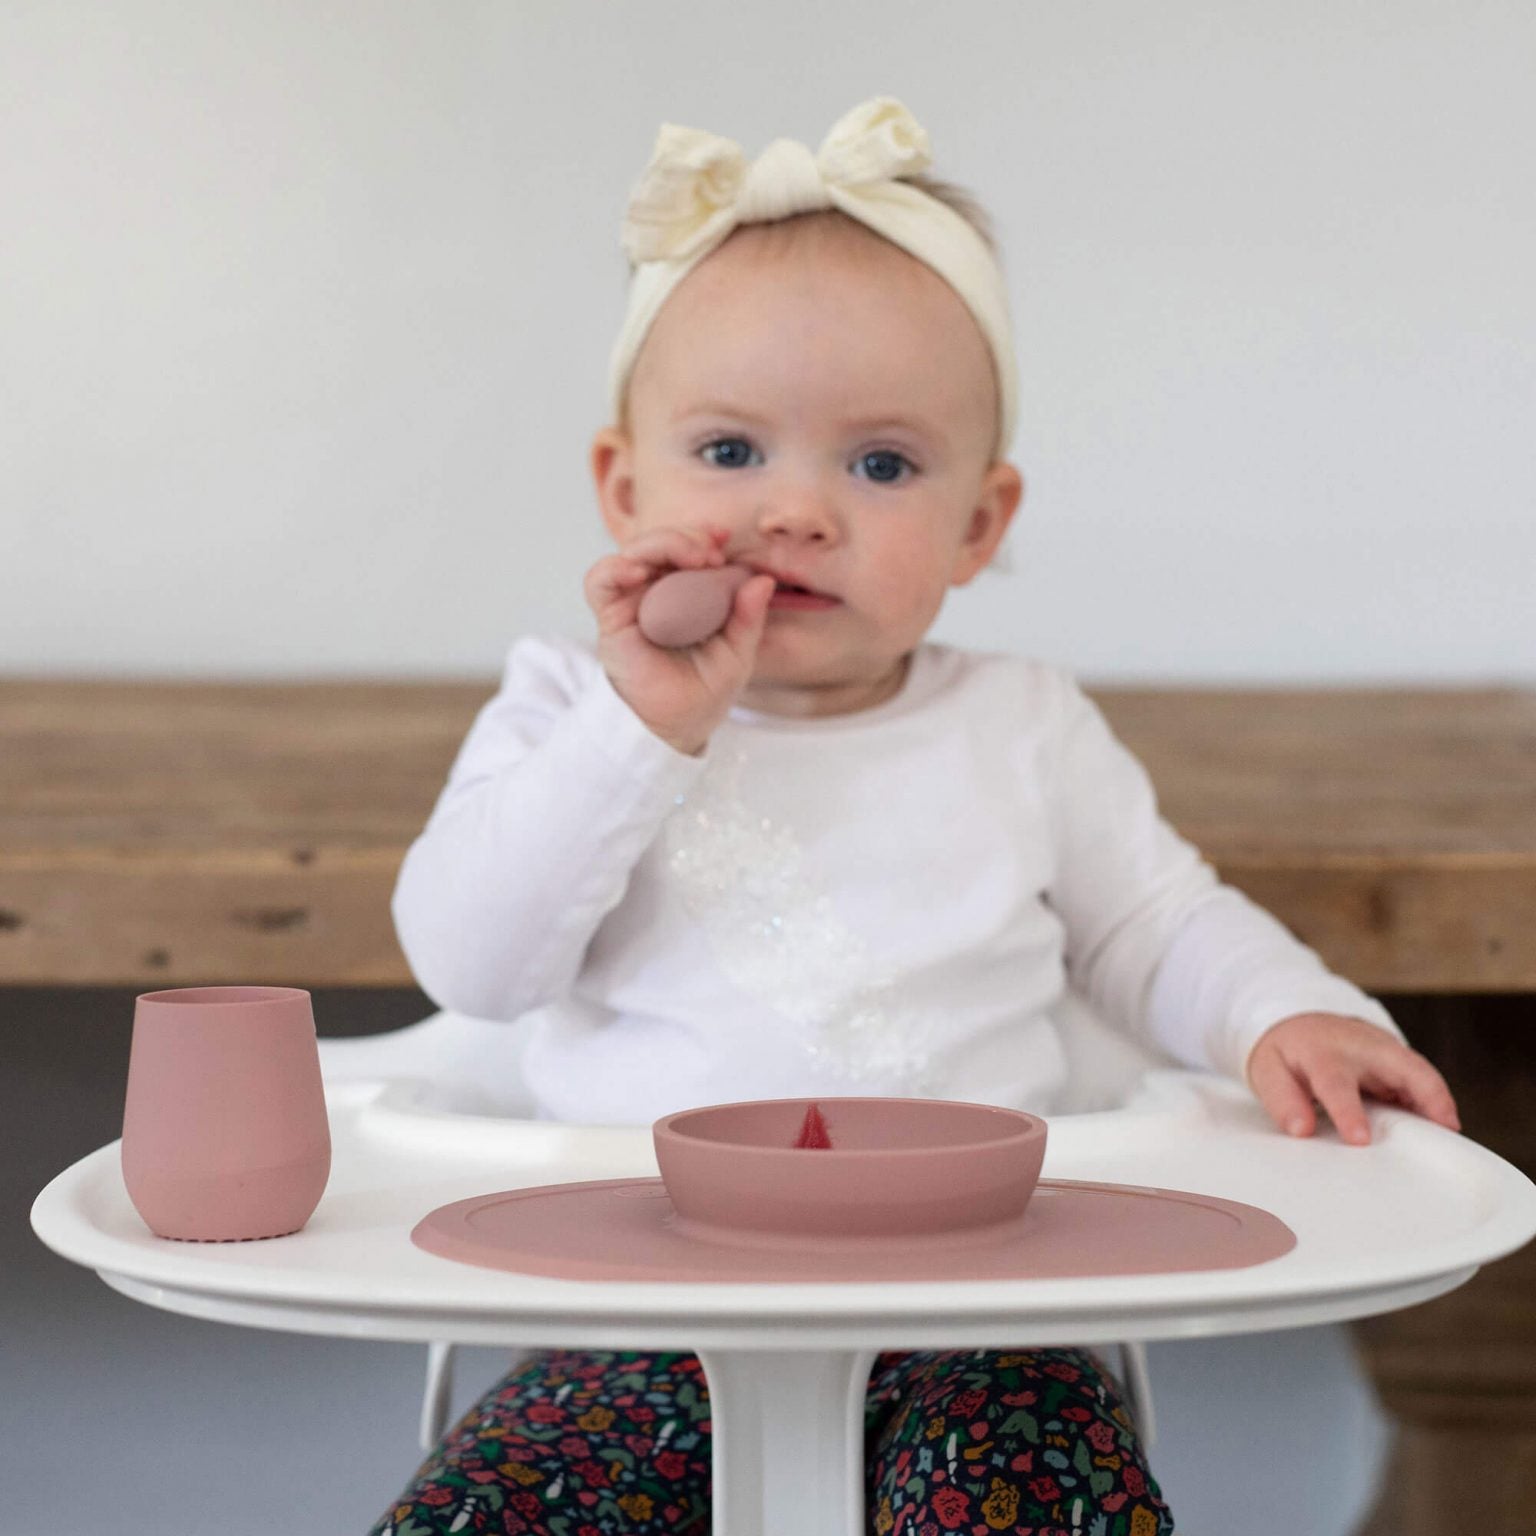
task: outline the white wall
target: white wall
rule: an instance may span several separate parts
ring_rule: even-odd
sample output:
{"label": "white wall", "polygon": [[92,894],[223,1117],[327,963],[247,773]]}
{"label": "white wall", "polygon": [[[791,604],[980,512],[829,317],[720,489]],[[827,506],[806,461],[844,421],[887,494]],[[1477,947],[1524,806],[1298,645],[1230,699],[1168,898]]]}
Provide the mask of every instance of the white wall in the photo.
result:
{"label": "white wall", "polygon": [[585,463],[623,293],[618,218],[663,118],[731,135],[753,153],[779,133],[816,142],[839,113],[871,93],[899,95],[931,131],[940,172],[975,187],[994,208],[1006,244],[1025,384],[1017,459],[1031,484],[1008,575],[990,575],[951,600],[939,636],[1049,655],[1096,679],[1536,679],[1536,284],[1534,9],[1520,0],[1170,0],[973,0],[969,3],[518,0],[2,0],[0,36],[0,671],[41,673],[408,674],[494,671],[513,635],[535,626],[585,631],[579,573],[603,548]]}

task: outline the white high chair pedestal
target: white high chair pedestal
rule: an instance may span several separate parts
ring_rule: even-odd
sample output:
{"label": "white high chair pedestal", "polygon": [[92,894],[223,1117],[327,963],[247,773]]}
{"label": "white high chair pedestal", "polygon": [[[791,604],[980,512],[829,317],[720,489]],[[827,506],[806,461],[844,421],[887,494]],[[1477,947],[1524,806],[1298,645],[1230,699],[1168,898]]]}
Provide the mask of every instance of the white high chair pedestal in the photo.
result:
{"label": "white high chair pedestal", "polygon": [[1299,1239],[1291,1254],[1247,1270],[1075,1280],[793,1285],[572,1282],[463,1265],[420,1251],[408,1239],[416,1220],[440,1204],[495,1190],[573,1180],[656,1175],[649,1127],[586,1127],[445,1112],[431,1106],[429,1084],[334,1082],[328,1093],[334,1150],[331,1183],[309,1226],[295,1236],[264,1242],[208,1245],[165,1242],[147,1232],[123,1190],[116,1142],[56,1177],[34,1204],[33,1227],[55,1252],[92,1268],[120,1292],[160,1308],[238,1324],[353,1337],[512,1346],[690,1350],[699,1354],[710,1387],[714,1531],[721,1536],[863,1536],[865,1522],[862,1411],[869,1370],[879,1350],[1067,1345],[1235,1334],[1365,1316],[1431,1299],[1536,1235],[1536,1186],[1487,1150],[1402,1111],[1373,1110],[1374,1146],[1348,1149],[1327,1136],[1296,1143],[1276,1134],[1241,1087],[1192,1073],[1152,1073],[1132,1108],[1054,1119],[1045,1175],[1190,1189],[1260,1205],[1287,1221]]}

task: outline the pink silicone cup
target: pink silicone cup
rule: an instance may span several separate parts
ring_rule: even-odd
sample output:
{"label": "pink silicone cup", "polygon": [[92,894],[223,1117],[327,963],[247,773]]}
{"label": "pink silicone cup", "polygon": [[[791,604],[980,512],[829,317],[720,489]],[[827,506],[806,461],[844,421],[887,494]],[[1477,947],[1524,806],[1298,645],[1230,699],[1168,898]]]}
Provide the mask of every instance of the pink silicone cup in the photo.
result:
{"label": "pink silicone cup", "polygon": [[793,1145],[806,1117],[806,1099],[760,1100],[695,1108],[663,1117],[653,1124],[654,1149],[666,1190],[682,1223],[777,1235],[829,1236],[922,1235],[996,1225],[1022,1216],[1038,1183],[1047,1140],[1046,1121],[1024,1112],[963,1102],[883,1097],[817,1098],[833,1146],[807,1150]]}
{"label": "pink silicone cup", "polygon": [[121,1161],[129,1198],[152,1231],[161,1237],[206,1241],[244,1240],[284,1235],[300,1229],[315,1211],[329,1177],[331,1148],[310,995],[294,988],[233,986],[166,990],[142,995],[136,1001],[125,1104]]}
{"label": "pink silicone cup", "polygon": [[716,568],[672,571],[658,580],[643,594],[636,619],[643,635],[654,644],[668,648],[683,648],[698,644],[719,632],[729,619],[737,590],[755,573],[740,565],[728,565]]}

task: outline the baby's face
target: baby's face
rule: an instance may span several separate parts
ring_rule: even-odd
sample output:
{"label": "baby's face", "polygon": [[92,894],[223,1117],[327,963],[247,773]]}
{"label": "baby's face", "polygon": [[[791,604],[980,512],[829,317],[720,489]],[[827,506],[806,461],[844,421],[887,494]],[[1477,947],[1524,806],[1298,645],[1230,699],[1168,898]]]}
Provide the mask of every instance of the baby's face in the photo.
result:
{"label": "baby's face", "polygon": [[[822,227],[786,245],[783,231],[749,226],[735,234],[681,282],[656,317],[631,376],[629,433],[606,427],[593,442],[593,467],[606,524],[619,542],[662,525],[728,528],[727,557],[781,578],[743,703],[775,713],[816,716],[870,707],[898,689],[908,656],[930,627],[950,586],[968,582],[989,560],[1019,500],[1023,484],[1011,465],[992,461],[998,405],[990,354],[980,331],[957,295],[931,269],[877,237]],[[791,584],[819,595],[820,601],[787,590]]]}

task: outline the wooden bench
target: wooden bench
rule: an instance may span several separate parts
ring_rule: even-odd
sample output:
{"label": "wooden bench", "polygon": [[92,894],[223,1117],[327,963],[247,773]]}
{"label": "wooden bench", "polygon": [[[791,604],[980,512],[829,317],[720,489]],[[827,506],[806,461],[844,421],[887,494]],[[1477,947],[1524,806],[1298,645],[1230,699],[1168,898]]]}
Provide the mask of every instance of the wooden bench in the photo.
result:
{"label": "wooden bench", "polygon": [[[389,923],[388,900],[404,850],[422,826],[489,681],[249,683],[19,679],[0,682],[0,985],[153,986],[264,980],[303,986],[409,987],[413,983]],[[1512,688],[1436,689],[1090,688],[1120,736],[1149,768],[1166,815],[1236,885],[1273,912],[1333,967],[1387,1000],[1417,1047],[1437,1061],[1457,1092],[1468,1133],[1531,1172],[1536,1166],[1529,1007],[1536,990],[1536,692]],[[1529,1249],[1486,1270],[1453,1296],[1357,1329],[1385,1402],[1404,1428],[1397,1461],[1371,1532],[1523,1531],[1536,1498],[1536,1255]],[[1451,1475],[1475,1451],[1475,1468]]]}

